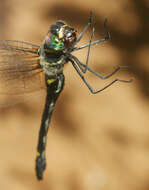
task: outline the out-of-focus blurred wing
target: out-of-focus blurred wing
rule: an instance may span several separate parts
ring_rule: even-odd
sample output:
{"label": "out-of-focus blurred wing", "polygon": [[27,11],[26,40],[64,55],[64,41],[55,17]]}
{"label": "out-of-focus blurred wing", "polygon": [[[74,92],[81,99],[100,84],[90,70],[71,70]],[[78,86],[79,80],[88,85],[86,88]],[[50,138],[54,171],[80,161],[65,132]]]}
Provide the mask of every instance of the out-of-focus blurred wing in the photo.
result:
{"label": "out-of-focus blurred wing", "polygon": [[[15,104],[17,100],[19,102],[24,101],[25,96],[28,97],[30,93],[33,97],[33,93],[45,88],[44,74],[42,69],[39,64],[40,62],[39,58],[38,51],[39,46],[34,45],[30,43],[23,42],[17,41],[4,40],[0,40],[0,106],[2,106],[8,104]],[[4,100],[6,98],[7,102],[6,104]]]}

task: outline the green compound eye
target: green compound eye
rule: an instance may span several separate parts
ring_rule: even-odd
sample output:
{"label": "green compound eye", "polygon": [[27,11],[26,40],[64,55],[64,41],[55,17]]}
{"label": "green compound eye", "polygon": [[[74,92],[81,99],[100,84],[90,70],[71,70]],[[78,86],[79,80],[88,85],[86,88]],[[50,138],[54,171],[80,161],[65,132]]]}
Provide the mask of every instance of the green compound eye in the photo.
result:
{"label": "green compound eye", "polygon": [[64,48],[64,43],[60,40],[57,38],[58,37],[52,34],[51,36],[51,40],[52,44],[51,42],[51,48],[55,50],[63,50]]}

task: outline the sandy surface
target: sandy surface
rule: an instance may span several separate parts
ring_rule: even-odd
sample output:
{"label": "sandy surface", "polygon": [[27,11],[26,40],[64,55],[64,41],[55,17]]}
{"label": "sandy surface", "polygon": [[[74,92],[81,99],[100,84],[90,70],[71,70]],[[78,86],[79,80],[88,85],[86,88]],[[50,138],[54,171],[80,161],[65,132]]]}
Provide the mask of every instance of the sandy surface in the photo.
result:
{"label": "sandy surface", "polygon": [[[96,88],[102,87],[116,77],[123,79],[129,79],[133,74],[134,80],[132,84],[117,83],[100,94],[92,95],[80,79],[70,64],[67,65],[64,72],[66,79],[65,88],[58,101],[53,116],[50,130],[48,135],[47,158],[47,168],[44,174],[44,179],[41,183],[37,181],[34,170],[37,141],[45,95],[42,92],[38,97],[33,96],[30,101],[10,107],[0,109],[0,188],[4,190],[31,190],[35,189],[66,190],[149,190],[149,184],[149,107],[149,39],[148,35],[149,31],[149,0],[144,0],[140,1],[120,0],[119,1],[113,0],[71,1],[61,0],[57,1],[39,0],[28,0],[24,1],[20,0],[0,0],[0,39],[6,39],[27,41],[37,44],[41,44],[47,31],[49,26],[59,19],[65,20],[72,25],[80,32],[87,22],[90,10],[94,11],[96,22],[96,30],[95,39],[103,38],[104,34],[103,25],[105,16],[108,18],[108,26],[112,39],[108,42],[92,48],[90,59],[90,66],[97,71],[104,75],[109,73],[118,65],[132,65],[134,72],[121,71],[112,78],[106,81],[101,80],[88,73],[87,76],[88,81]],[[86,57],[86,50],[76,54],[80,60],[84,62]],[[80,43],[81,44],[88,43],[89,31]]]}

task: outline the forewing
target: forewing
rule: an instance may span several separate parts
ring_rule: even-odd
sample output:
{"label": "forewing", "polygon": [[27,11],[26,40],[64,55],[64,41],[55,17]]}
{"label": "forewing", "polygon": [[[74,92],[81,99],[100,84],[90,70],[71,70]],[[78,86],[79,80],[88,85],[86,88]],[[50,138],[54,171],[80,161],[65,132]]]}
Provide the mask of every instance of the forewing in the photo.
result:
{"label": "forewing", "polygon": [[[5,99],[6,96],[10,96],[11,94],[10,100],[12,102],[13,104],[16,99],[20,102],[22,96],[23,100],[25,96],[29,97],[29,94],[33,94],[36,91],[38,91],[45,88],[45,84],[43,71],[41,67],[40,68],[38,50],[39,46],[38,46],[28,43],[17,41],[9,41],[1,40],[0,43],[0,105],[2,105],[1,100],[1,99]],[[13,99],[15,99],[12,101],[11,100]]]}

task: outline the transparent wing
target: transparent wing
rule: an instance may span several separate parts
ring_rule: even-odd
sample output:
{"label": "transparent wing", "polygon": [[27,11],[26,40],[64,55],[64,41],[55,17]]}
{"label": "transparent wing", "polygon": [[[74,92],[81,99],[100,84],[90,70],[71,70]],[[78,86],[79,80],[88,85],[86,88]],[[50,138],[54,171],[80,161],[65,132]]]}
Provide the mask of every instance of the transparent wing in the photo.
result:
{"label": "transparent wing", "polygon": [[24,98],[34,94],[35,92],[45,88],[45,84],[44,75],[42,68],[40,66],[39,61],[38,50],[39,46],[34,45],[30,43],[23,42],[17,41],[4,40],[0,40],[0,106],[4,105],[5,106],[6,104],[4,100],[5,98],[7,101],[8,106],[10,100],[11,104],[15,104],[16,100],[19,102],[24,101]]}

